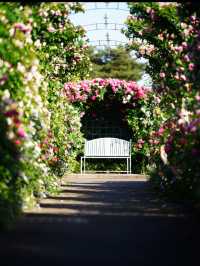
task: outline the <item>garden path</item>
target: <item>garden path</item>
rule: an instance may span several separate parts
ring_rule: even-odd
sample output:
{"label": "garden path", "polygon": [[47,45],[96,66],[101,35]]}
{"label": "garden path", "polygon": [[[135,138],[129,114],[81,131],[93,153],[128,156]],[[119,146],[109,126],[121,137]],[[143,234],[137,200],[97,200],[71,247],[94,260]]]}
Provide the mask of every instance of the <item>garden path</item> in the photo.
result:
{"label": "garden path", "polygon": [[64,177],[61,187],[61,192],[58,196],[45,198],[40,202],[40,207],[27,212],[18,222],[14,229],[0,234],[0,251],[1,265],[23,266],[70,265],[90,265],[97,266],[102,265],[141,266],[145,265],[162,266],[184,265],[191,266],[199,264],[194,260],[198,258],[199,246],[199,224],[188,210],[187,206],[183,206],[176,203],[167,202],[158,198],[151,188],[150,184],[144,176],[128,175],[72,175]]}

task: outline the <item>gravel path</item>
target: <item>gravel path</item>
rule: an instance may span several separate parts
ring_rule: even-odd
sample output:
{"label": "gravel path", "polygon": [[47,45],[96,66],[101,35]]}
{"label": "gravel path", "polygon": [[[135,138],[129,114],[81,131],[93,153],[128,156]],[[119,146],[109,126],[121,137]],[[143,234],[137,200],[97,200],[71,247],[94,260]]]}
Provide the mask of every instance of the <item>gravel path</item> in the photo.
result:
{"label": "gravel path", "polygon": [[61,265],[65,266],[84,265],[102,266],[106,265],[157,266],[188,266],[199,265],[199,224],[188,211],[186,207],[158,199],[144,176],[129,175],[71,175],[64,178],[61,188],[61,192],[58,196],[46,198],[41,201],[40,207],[27,212],[18,222],[15,229],[0,234],[0,266],[20,266]]}

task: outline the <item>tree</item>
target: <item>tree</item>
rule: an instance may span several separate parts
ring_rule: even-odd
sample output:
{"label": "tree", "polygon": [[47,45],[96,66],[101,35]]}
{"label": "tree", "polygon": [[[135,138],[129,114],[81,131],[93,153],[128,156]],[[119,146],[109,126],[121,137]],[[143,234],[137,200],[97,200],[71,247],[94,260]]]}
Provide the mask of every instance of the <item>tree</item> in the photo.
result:
{"label": "tree", "polygon": [[91,79],[100,77],[101,78],[114,78],[128,80],[139,80],[142,76],[144,68],[144,64],[142,64],[138,63],[131,55],[129,50],[128,52],[123,46],[119,46],[115,48],[106,48],[102,50],[96,50],[92,47],[90,47],[89,52],[90,58],[93,65],[92,72],[91,70],[90,77]]}

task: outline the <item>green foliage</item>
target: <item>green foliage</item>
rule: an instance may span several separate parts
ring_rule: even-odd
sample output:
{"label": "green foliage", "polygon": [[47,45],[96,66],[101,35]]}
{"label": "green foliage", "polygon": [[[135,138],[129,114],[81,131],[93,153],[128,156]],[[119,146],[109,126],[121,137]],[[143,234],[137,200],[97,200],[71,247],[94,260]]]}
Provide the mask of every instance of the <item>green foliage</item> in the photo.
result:
{"label": "green foliage", "polygon": [[50,160],[50,166],[57,175],[62,176],[66,170],[71,171],[70,166],[68,162],[71,158],[72,151],[79,153],[80,145],[82,138],[79,128],[79,114],[68,104],[63,96],[61,91],[64,81],[70,81],[84,79],[87,75],[90,63],[87,53],[87,46],[84,40],[85,30],[81,27],[74,26],[67,17],[71,9],[76,11],[81,9],[80,4],[75,3],[71,6],[66,4],[58,3],[43,3],[35,8],[34,7],[33,16],[36,23],[34,26],[33,33],[34,43],[39,57],[41,61],[41,70],[46,80],[48,80],[47,90],[48,107],[51,112],[51,128],[54,139],[53,145],[58,148],[54,163]]}
{"label": "green foliage", "polygon": [[136,3],[130,2],[129,5],[131,14],[127,19],[127,29],[124,31],[127,37],[131,38],[132,42],[129,48],[137,51],[137,56],[146,58],[149,62],[146,69],[153,79],[155,95],[160,96],[159,113],[163,117],[160,121],[160,130],[152,133],[149,137],[159,141],[159,149],[154,151],[154,162],[156,169],[152,175],[153,180],[160,185],[161,190],[182,198],[199,198],[199,182],[200,178],[199,173],[199,158],[200,154],[197,152],[199,144],[199,126],[200,128],[199,115],[200,104],[199,89],[200,82],[199,75],[199,62],[200,38],[199,34],[200,12],[199,6],[192,3],[179,3],[173,2],[161,3]]}
{"label": "green foliage", "polygon": [[144,64],[137,63],[133,58],[130,53],[130,51],[129,51],[122,46],[118,46],[117,48],[106,48],[102,50],[96,50],[92,47],[91,46],[89,50],[89,54],[92,64],[92,70],[90,73],[90,78],[114,78],[126,80],[136,80],[136,81],[140,79],[143,73],[144,68]]}
{"label": "green foliage", "polygon": [[[162,121],[164,119],[162,115],[158,116],[160,98],[152,93],[150,88],[137,85],[137,83],[133,81],[126,82],[125,80],[96,78],[92,80],[86,80],[76,83],[73,82],[65,83],[64,88],[64,92],[68,100],[80,111],[82,111],[82,131],[86,139],[94,138],[94,134],[92,137],[91,132],[87,133],[88,129],[91,131],[90,123],[93,125],[92,130],[95,135],[95,137],[116,137],[129,139],[132,138],[133,142],[132,152],[133,164],[133,171],[139,173],[147,171],[152,163],[152,157],[153,153],[159,152],[159,141],[150,139],[148,137],[159,128]],[[126,134],[122,135],[118,133],[120,135],[113,135],[113,130],[102,134],[95,131],[95,127],[104,129],[106,128],[105,123],[116,128],[118,127],[126,131]],[[109,162],[107,162],[101,166],[103,170],[107,167],[111,168]],[[119,168],[124,169],[123,164]],[[114,168],[118,168],[116,164]]]}
{"label": "green foliage", "polygon": [[[68,169],[68,163],[69,157],[76,158],[75,154],[81,145],[80,121],[78,112],[66,102],[61,92],[63,77],[72,80],[78,80],[87,74],[89,61],[84,51],[84,30],[75,26],[69,21],[68,16],[72,9],[76,12],[81,9],[80,3],[40,3],[36,4],[16,3],[1,3],[0,8],[0,86],[0,154],[0,226],[7,227],[13,222],[23,209],[35,205],[40,198],[58,191],[59,179]],[[54,58],[60,64],[59,69],[55,67]],[[69,121],[74,129],[68,127]]]}

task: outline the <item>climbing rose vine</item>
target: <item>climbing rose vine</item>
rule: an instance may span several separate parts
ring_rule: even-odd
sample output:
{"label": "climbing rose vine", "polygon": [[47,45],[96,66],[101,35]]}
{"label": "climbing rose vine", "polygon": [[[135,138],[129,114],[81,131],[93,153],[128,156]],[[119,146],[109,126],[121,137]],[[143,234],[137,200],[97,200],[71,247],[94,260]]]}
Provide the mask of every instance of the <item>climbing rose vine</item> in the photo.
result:
{"label": "climbing rose vine", "polygon": [[135,81],[128,81],[116,79],[105,79],[98,78],[91,80],[87,80],[81,81],[77,83],[69,82],[64,84],[64,88],[63,92],[72,103],[76,102],[80,102],[85,103],[88,101],[94,101],[103,99],[106,92],[109,92],[121,99],[124,104],[130,103],[134,103],[135,100],[143,99],[147,97],[148,92],[150,92],[151,88],[138,85]]}
{"label": "climbing rose vine", "polygon": [[1,33],[0,44],[0,178],[0,227],[7,227],[13,222],[23,209],[32,207],[38,203],[39,199],[57,191],[60,177],[67,171],[71,171],[78,164],[76,161],[77,151],[81,146],[81,136],[78,116],[72,105],[68,104],[60,94],[63,84],[62,78],[72,81],[87,78],[89,59],[85,54],[86,45],[83,29],[74,25],[69,19],[69,13],[83,10],[80,3],[40,3],[33,5],[23,3],[9,2],[0,4],[0,29]]}
{"label": "climbing rose vine", "polygon": [[[125,31],[126,36],[130,39],[129,48],[136,50],[137,56],[146,58],[149,62],[147,66],[146,71],[150,74],[153,81],[153,90],[155,94],[160,97],[160,113],[163,117],[161,127],[163,132],[159,135],[155,132],[151,131],[151,136],[160,142],[160,158],[154,156],[156,164],[155,179],[163,191],[174,193],[175,196],[200,198],[199,159],[199,130],[200,126],[199,121],[200,98],[199,94],[200,78],[199,64],[200,60],[200,7],[191,2],[184,3],[172,2],[142,2],[140,3],[129,3],[130,14],[127,19],[127,28]],[[160,159],[166,158],[162,162]]]}
{"label": "climbing rose vine", "polygon": [[128,81],[116,79],[107,79],[98,78],[91,80],[84,80],[76,83],[74,82],[68,82],[64,84],[63,93],[68,101],[79,110],[81,119],[92,116],[98,124],[96,116],[97,113],[99,113],[100,103],[111,104],[115,101],[119,103],[118,107],[119,114],[123,113],[124,120],[126,120],[133,136],[132,143],[133,143],[132,150],[132,157],[136,166],[134,167],[134,171],[139,173],[144,172],[148,165],[149,165],[152,151],[156,149],[159,143],[158,141],[149,142],[149,136],[152,130],[156,131],[160,124],[161,119],[157,116],[157,112],[159,112],[158,103],[159,105],[159,98],[154,95],[150,87],[140,86],[134,81]]}

